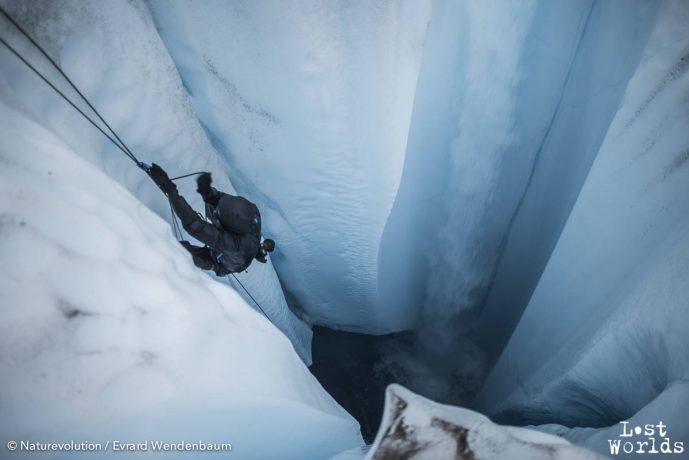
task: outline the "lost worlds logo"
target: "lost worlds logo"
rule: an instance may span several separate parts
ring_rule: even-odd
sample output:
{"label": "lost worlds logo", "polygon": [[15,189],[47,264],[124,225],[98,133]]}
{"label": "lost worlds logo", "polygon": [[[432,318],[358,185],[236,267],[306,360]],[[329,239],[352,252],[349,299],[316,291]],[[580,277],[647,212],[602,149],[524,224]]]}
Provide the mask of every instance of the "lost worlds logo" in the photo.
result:
{"label": "lost worlds logo", "polygon": [[684,445],[683,441],[672,441],[667,430],[668,427],[661,420],[656,424],[647,424],[640,426],[630,427],[630,422],[624,421],[619,423],[622,425],[622,431],[618,439],[608,439],[611,455],[628,454],[682,454],[684,451]]}

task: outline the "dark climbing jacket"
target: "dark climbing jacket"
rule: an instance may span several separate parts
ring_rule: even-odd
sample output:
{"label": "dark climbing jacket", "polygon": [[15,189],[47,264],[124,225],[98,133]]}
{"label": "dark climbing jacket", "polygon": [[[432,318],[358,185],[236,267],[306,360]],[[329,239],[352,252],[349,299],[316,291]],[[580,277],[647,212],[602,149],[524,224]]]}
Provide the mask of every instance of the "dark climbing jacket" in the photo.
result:
{"label": "dark climbing jacket", "polygon": [[182,243],[192,255],[196,265],[204,269],[214,269],[218,275],[243,271],[250,265],[260,249],[261,237],[261,217],[258,208],[252,203],[242,197],[226,194],[211,187],[209,192],[203,195],[205,206],[206,216],[210,223],[204,220],[174,188],[168,195],[169,199],[185,230],[192,236],[208,246],[206,249],[193,246],[187,242]]}

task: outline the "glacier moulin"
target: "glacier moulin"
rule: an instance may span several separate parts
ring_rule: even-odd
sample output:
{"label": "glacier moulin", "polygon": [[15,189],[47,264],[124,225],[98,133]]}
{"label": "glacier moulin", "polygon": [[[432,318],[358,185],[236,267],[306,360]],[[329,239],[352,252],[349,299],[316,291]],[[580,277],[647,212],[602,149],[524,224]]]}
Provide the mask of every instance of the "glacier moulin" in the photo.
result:
{"label": "glacier moulin", "polygon": [[[144,175],[2,47],[0,51],[3,191],[0,239],[2,246],[2,411],[17,417],[17,424],[3,426],[2,439],[28,432],[58,436],[75,432],[97,417],[91,406],[143,384],[142,396],[136,399],[155,421],[165,418],[178,398],[193,394],[195,403],[176,408],[164,429],[171,434],[184,416],[204,417],[203,399],[220,401],[210,419],[228,423],[250,447],[259,444],[240,423],[246,413],[276,414],[275,431],[287,426],[293,408],[297,422],[287,434],[332,427],[332,435],[319,441],[319,430],[289,447],[318,459],[361,444],[355,423],[304,370],[311,362],[312,325],[373,335],[395,334],[371,352],[381,359],[372,366],[418,393],[445,403],[467,405],[505,423],[536,426],[604,454],[622,419],[641,424],[667,420],[673,439],[689,441],[688,336],[682,328],[689,318],[689,199],[689,31],[689,4],[682,0],[594,0],[325,2],[146,0],[78,1],[0,0],[75,81],[140,158],[162,164],[173,175],[210,169],[218,188],[248,196],[262,210],[265,234],[279,243],[267,266],[254,265],[238,277],[263,306],[276,329],[251,311],[253,301],[237,286],[196,272],[172,238],[168,203]],[[0,34],[56,82],[57,75],[3,17]],[[107,408],[110,426],[126,426],[135,410],[134,405]],[[202,209],[192,178],[177,184],[196,209]],[[135,278],[137,297],[113,288]],[[39,404],[49,407],[46,423],[33,425]],[[243,401],[241,395],[262,380],[255,401]],[[180,342],[165,348],[167,323]],[[23,415],[20,407],[37,395],[37,402]],[[235,417],[221,413],[243,402]],[[95,375],[114,366],[125,373]],[[235,377],[229,357],[240,363]],[[62,434],[54,427],[71,419]],[[144,420],[130,432],[145,432]]]}

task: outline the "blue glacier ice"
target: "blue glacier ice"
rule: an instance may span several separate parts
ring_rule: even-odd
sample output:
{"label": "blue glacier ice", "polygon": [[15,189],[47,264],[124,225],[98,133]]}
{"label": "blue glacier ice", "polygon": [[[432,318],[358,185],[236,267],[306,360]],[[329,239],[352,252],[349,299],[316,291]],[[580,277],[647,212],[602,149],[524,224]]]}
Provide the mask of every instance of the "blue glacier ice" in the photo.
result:
{"label": "blue glacier ice", "polygon": [[[261,351],[283,357],[269,373],[250,366],[256,340],[243,335],[235,341],[249,377],[234,384],[237,390],[264,376],[285,387],[282,393],[263,386],[259,409],[287,415],[290,403],[299,405],[304,427],[326,420],[336,433],[322,445],[315,434],[304,441],[318,456],[358,446],[353,420],[303,371],[311,362],[311,326],[377,335],[406,331],[405,340],[385,342],[380,365],[416,393],[444,402],[469,406],[503,423],[537,426],[604,454],[625,419],[637,425],[667,421],[672,439],[689,441],[688,336],[684,330],[689,316],[689,130],[689,4],[683,0],[592,0],[327,2],[146,0],[97,2],[0,0],[80,87],[140,158],[162,164],[173,175],[209,169],[218,188],[248,196],[262,211],[265,235],[278,241],[270,262],[237,275],[274,323],[248,315],[254,303],[238,284],[193,273],[181,249],[167,243],[173,238],[168,203],[145,175],[2,47],[0,51],[0,114],[18,134],[6,129],[0,144],[7,181],[0,231],[3,248],[3,331],[21,331],[3,336],[0,382],[13,395],[2,400],[2,410],[14,413],[32,392],[46,396],[71,368],[81,374],[79,347],[120,346],[137,334],[118,339],[109,323],[81,314],[78,331],[59,316],[64,309],[62,286],[81,286],[82,266],[104,257],[122,278],[146,271],[153,286],[142,303],[157,305],[156,292],[189,316],[192,327],[211,327],[211,338],[260,320],[277,346]],[[15,209],[37,184],[42,170],[30,162],[30,173],[21,173],[26,156],[49,157],[55,145],[66,162],[115,193],[93,195],[115,210],[87,221],[82,234],[71,235],[71,221],[34,221],[27,230],[13,225],[26,217]],[[69,397],[52,408],[58,423],[70,404],[98,401],[97,382],[78,376],[67,382]],[[95,271],[88,282],[112,295],[101,307],[118,315],[137,308],[110,287],[119,278]],[[56,82],[59,77],[2,17],[0,34]],[[220,295],[233,295],[198,310],[229,310],[235,325],[213,325],[210,315],[195,319],[184,308]],[[98,215],[94,197],[65,177],[56,195]],[[50,261],[48,288],[15,249],[36,239],[35,259]],[[182,179],[179,191],[201,210],[193,179]],[[22,291],[11,287],[19,279],[37,313],[22,313]],[[84,310],[93,297],[80,287],[70,303]],[[57,238],[33,238],[33,225],[51,225]],[[57,343],[28,330],[30,321],[40,330],[56,328]],[[156,226],[145,238],[125,230],[131,217],[133,227]],[[42,365],[59,371],[42,383],[37,379]],[[213,343],[206,364],[222,357],[219,341]],[[133,323],[143,333],[160,333],[151,323]],[[203,390],[223,395],[222,384],[213,380]],[[15,356],[32,356],[36,364],[22,367]],[[27,374],[33,380],[28,392],[18,391]],[[55,350],[56,344],[74,340],[78,347]],[[93,366],[108,366],[112,357],[105,354]],[[132,347],[147,364],[146,346]],[[203,287],[182,289],[191,277]],[[29,414],[20,429],[32,429]],[[126,394],[127,380],[115,392]],[[49,214],[47,203],[34,208]]]}

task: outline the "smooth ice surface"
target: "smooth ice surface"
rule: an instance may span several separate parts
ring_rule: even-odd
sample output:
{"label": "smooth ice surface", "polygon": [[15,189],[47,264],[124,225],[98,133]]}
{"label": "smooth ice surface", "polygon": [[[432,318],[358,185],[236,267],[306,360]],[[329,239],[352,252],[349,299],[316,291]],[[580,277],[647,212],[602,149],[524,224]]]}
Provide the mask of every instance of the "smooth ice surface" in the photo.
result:
{"label": "smooth ice surface", "polygon": [[630,419],[634,425],[665,421],[671,439],[689,441],[689,425],[686,410],[689,405],[689,338],[685,326],[689,320],[689,201],[686,194],[689,181],[689,37],[686,29],[689,13],[686,2],[677,1],[664,4],[642,57],[564,229],[536,289],[515,332],[480,395],[477,406],[491,414],[532,423],[558,423],[571,427],[605,427],[601,431],[574,429],[566,435],[601,452],[608,448],[606,439],[621,433],[619,421]]}
{"label": "smooth ice surface", "polygon": [[[79,156],[53,134],[6,105],[0,102],[0,195],[0,291],[2,295],[2,321],[0,327],[0,436],[3,448],[9,440],[106,442],[114,437],[124,442],[161,441],[231,442],[237,458],[324,458],[362,443],[357,423],[323,390],[303,364],[285,336],[258,313],[251,309],[233,289],[214,281],[195,268],[169,232],[169,226],[113,180]],[[121,457],[122,453],[109,452],[83,458]],[[142,458],[159,458],[155,454],[143,452]]]}
{"label": "smooth ice surface", "polygon": [[[225,164],[208,140],[194,112],[176,69],[156,31],[146,5],[116,0],[103,3],[93,1],[41,2],[2,2],[9,11],[61,66],[141,161],[156,162],[166,168],[171,177],[202,170],[212,171],[216,187],[230,193],[235,191],[225,172]],[[167,220],[171,220],[169,203],[147,176],[139,170],[99,132],[2,47],[0,51],[2,81],[0,92],[13,103],[48,127],[78,152],[123,184],[145,204]],[[245,273],[237,275],[274,322],[292,341],[305,362],[310,365],[310,329],[289,310],[271,262],[265,266],[256,263]],[[5,18],[0,17],[3,36],[81,107],[90,114],[89,110],[39,53],[23,40]],[[180,192],[201,212],[204,206],[195,191],[194,178],[178,181]],[[262,207],[264,221],[271,222],[268,210]],[[253,302],[238,285],[238,290],[255,309]]]}
{"label": "smooth ice surface", "polygon": [[205,2],[202,9],[190,1],[150,1],[155,22],[192,99],[197,114],[213,145],[228,163],[228,174],[236,188],[267,210],[266,233],[277,238],[278,249],[272,258],[291,301],[302,309],[312,322],[349,330],[379,334],[414,326],[411,316],[391,305],[382,309],[378,289],[378,250],[383,230],[399,184],[424,37],[430,11],[430,2],[283,2],[277,0],[252,2]]}

